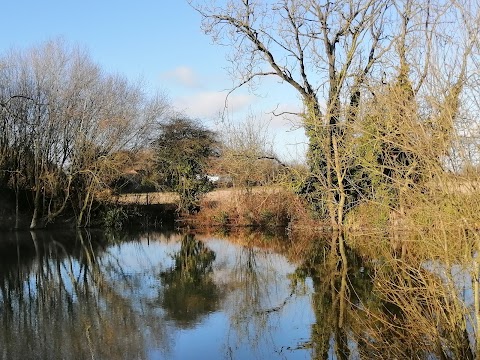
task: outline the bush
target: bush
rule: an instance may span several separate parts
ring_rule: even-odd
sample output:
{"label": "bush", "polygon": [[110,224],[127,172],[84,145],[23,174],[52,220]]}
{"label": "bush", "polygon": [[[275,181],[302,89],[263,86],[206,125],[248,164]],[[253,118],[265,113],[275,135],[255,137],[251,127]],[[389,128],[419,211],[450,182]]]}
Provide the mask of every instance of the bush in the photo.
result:
{"label": "bush", "polygon": [[128,219],[128,215],[127,213],[123,208],[119,207],[114,207],[116,208],[109,208],[104,212],[103,219],[103,223],[105,227],[109,228],[113,228],[119,230],[123,228]]}
{"label": "bush", "polygon": [[303,206],[298,206],[299,198],[292,193],[279,187],[259,187],[248,191],[233,190],[223,199],[216,201],[202,201],[199,213],[192,218],[194,225],[209,226],[259,227],[263,228],[282,227],[287,227],[292,220],[296,218],[295,210]]}

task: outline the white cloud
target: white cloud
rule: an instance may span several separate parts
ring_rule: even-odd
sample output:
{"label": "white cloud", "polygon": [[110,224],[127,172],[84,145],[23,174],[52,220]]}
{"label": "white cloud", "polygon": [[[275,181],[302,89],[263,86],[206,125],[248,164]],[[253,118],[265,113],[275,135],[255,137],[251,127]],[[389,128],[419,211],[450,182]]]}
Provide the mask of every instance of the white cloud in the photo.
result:
{"label": "white cloud", "polygon": [[200,87],[200,80],[198,76],[192,68],[185,66],[179,66],[172,70],[164,73],[161,76],[162,79],[170,81],[177,82],[182,85],[189,88],[196,88]]}
{"label": "white cloud", "polygon": [[[242,122],[247,121],[249,116],[255,116],[261,126],[267,126],[271,142],[274,148],[274,152],[284,161],[305,161],[305,154],[308,141],[300,124],[301,120],[294,115],[284,114],[280,116],[274,116],[271,112],[275,109],[274,113],[289,112],[297,112],[301,111],[301,106],[292,103],[279,105],[277,107],[265,104],[263,100],[252,95],[233,92],[229,97],[226,110],[229,117],[235,121]],[[205,120],[215,120],[224,111],[226,92],[206,91],[179,96],[174,99],[174,106],[180,111],[193,118],[201,118]]]}
{"label": "white cloud", "polygon": [[[207,91],[205,92],[196,93],[188,96],[181,96],[175,99],[174,103],[176,108],[187,113],[190,117],[198,117],[209,118],[216,117],[225,110],[225,104],[226,92],[221,92]],[[226,111],[231,114],[245,109],[253,102],[254,97],[250,95],[238,94],[231,94],[228,99]]]}

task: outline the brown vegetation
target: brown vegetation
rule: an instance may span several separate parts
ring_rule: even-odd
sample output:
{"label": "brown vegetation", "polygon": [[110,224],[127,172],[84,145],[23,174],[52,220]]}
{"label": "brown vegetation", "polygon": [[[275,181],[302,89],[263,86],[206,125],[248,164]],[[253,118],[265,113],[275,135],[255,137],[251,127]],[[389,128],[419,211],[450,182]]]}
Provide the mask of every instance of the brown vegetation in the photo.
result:
{"label": "brown vegetation", "polygon": [[20,194],[28,194],[29,206],[24,209],[30,216],[30,228],[43,228],[66,212],[73,214],[77,227],[88,226],[99,194],[110,189],[111,185],[131,164],[132,154],[150,142],[155,133],[156,124],[169,108],[165,98],[161,96],[147,97],[139,85],[131,83],[121,76],[104,73],[86,52],[60,41],[50,41],[35,47],[2,55],[0,61],[0,186],[15,192],[15,212],[18,220],[14,227],[19,228],[20,212]]}
{"label": "brown vegetation", "polygon": [[269,227],[287,227],[304,208],[299,198],[289,191],[278,186],[271,186],[267,187],[256,187],[247,191],[246,189],[230,189],[218,190],[208,194],[202,202],[201,211],[195,216],[186,221],[196,226],[205,227],[213,226],[222,227],[243,227],[248,226],[268,228]]}

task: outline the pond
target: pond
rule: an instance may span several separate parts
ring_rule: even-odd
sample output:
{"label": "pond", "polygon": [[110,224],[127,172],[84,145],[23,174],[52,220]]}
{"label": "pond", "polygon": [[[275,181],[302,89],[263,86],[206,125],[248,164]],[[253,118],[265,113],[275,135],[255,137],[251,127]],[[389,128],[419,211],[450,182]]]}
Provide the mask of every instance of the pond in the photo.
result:
{"label": "pond", "polygon": [[275,251],[233,243],[226,238],[169,232],[121,235],[98,232],[56,232],[15,233],[4,234],[0,248],[0,359],[299,359],[311,359],[311,350],[308,345],[315,316],[312,307],[313,288],[310,279],[300,282],[292,281],[297,267]]}
{"label": "pond", "polygon": [[[390,239],[368,238],[362,256],[349,247],[339,253],[327,244],[339,243],[339,238],[309,240],[301,243],[282,237],[252,233],[226,236],[179,233],[174,231],[114,233],[99,231],[57,231],[0,233],[0,359],[355,359],[479,359],[480,290],[478,285],[479,263],[468,259],[463,249],[456,261],[449,252],[449,262],[416,256],[400,258],[387,245]],[[377,246],[371,258],[364,253]]]}

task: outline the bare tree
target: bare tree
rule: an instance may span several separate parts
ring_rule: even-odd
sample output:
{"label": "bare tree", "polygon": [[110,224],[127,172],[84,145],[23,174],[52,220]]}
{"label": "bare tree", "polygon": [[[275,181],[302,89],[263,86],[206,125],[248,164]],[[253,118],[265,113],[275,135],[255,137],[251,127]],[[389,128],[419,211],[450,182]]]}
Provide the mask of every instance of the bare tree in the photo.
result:
{"label": "bare tree", "polygon": [[111,178],[124,168],[115,154],[122,150],[135,150],[148,144],[154,135],[157,122],[169,109],[165,96],[147,97],[139,84],[132,84],[121,76],[104,74],[84,50],[69,46],[61,41],[51,41],[25,51],[13,51],[3,57],[2,62],[7,65],[0,70],[0,99],[3,134],[1,142],[2,159],[8,159],[9,164],[2,164],[3,173],[16,191],[18,205],[18,192],[22,189],[33,194],[33,212],[30,228],[45,226],[63,212],[67,206],[75,211],[78,227],[89,223],[88,216],[96,195],[103,189],[107,188]]}
{"label": "bare tree", "polygon": [[[358,140],[365,132],[361,123],[370,118],[369,112],[378,110],[379,114],[372,125],[382,127],[383,115],[376,98],[389,94],[397,105],[389,108],[396,114],[387,114],[392,121],[397,121],[409,142],[398,148],[404,155],[423,141],[415,134],[418,129],[423,130],[425,143],[431,144],[436,136],[443,136],[443,148],[429,154],[438,164],[451,145],[451,133],[468,71],[476,26],[469,14],[478,12],[474,5],[451,0],[430,2],[407,0],[376,1],[372,0],[352,1],[283,0],[275,1],[247,0],[211,1],[188,1],[203,17],[202,29],[218,43],[231,46],[232,75],[238,80],[236,88],[253,83],[265,76],[275,76],[297,91],[305,106],[305,112],[301,114],[309,141],[308,159],[311,174],[303,189],[318,209],[323,208],[333,228],[342,227],[345,211],[369,196],[370,180],[363,177],[362,168],[366,165],[359,162]],[[407,173],[416,171],[421,165],[417,162],[416,166],[399,172],[403,186],[413,178]],[[387,152],[389,166],[406,166],[394,152]],[[387,136],[381,140],[386,144],[392,139]],[[426,129],[428,121],[433,125]]]}
{"label": "bare tree", "polygon": [[221,131],[222,140],[221,155],[215,163],[214,168],[221,174],[230,177],[234,186],[245,187],[248,191],[253,184],[265,185],[269,183],[273,182],[278,169],[285,166],[276,156],[273,149],[273,139],[267,122],[263,122],[251,114],[246,120],[240,123],[224,122]]}
{"label": "bare tree", "polygon": [[203,16],[203,30],[220,42],[226,42],[233,46],[232,62],[241,86],[263,76],[276,76],[297,90],[305,106],[304,123],[307,134],[310,140],[309,157],[314,182],[319,183],[326,192],[326,201],[331,224],[336,227],[343,222],[343,207],[345,202],[344,175],[342,168],[339,144],[342,133],[341,124],[349,109],[348,116],[354,119],[360,99],[360,91],[368,76],[378,75],[379,71],[374,66],[389,48],[391,41],[385,35],[385,18],[390,2],[362,1],[358,2],[346,1],[327,2],[288,0],[275,2],[247,1],[230,1],[223,7],[217,4],[211,6],[190,2]]}

